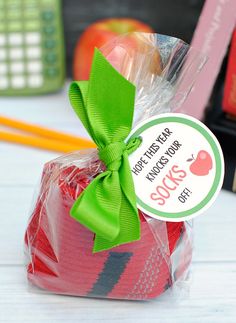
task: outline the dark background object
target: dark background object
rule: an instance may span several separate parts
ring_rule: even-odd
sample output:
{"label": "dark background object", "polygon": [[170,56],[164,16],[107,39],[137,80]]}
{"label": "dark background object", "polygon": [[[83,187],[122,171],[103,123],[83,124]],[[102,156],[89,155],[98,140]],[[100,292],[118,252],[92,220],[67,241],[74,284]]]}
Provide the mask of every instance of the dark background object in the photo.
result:
{"label": "dark background object", "polygon": [[129,17],[138,19],[150,25],[158,33],[174,36],[180,38],[189,43],[190,42],[202,8],[204,0],[125,0],[63,0],[63,14],[65,34],[66,46],[67,74],[68,76],[72,76],[72,68],[73,54],[76,42],[83,30],[90,24],[97,20],[109,17]]}
{"label": "dark background object", "polygon": [[225,174],[223,186],[225,189],[236,192],[236,124],[235,120],[231,119],[227,114],[223,112],[222,105],[224,85],[226,70],[228,56],[226,56],[223,62],[221,70],[219,74],[212,93],[211,99],[209,103],[209,107],[206,111],[205,122],[206,124],[216,136],[220,143],[222,147],[223,152],[225,161]]}

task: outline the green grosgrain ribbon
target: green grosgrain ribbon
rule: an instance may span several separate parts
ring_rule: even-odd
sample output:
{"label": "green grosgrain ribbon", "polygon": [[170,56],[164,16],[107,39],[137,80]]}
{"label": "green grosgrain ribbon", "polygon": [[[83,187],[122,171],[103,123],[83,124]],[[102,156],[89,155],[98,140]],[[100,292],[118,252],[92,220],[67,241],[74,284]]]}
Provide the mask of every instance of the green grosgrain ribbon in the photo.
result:
{"label": "green grosgrain ribbon", "polygon": [[69,94],[71,103],[74,109],[93,140],[98,147],[99,158],[103,161],[106,166],[106,170],[98,175],[85,189],[75,202],[71,209],[70,215],[90,230],[96,234],[95,238],[93,251],[96,252],[112,248],[118,245],[134,241],[140,239],[140,222],[136,202],[136,198],[132,176],[128,159],[128,155],[134,151],[140,144],[141,140],[138,138],[131,140],[126,143],[124,141],[130,133],[133,118],[135,94],[135,86],[129,82],[113,68],[103,56],[99,50],[95,50],[89,81],[73,82],[70,87]]}

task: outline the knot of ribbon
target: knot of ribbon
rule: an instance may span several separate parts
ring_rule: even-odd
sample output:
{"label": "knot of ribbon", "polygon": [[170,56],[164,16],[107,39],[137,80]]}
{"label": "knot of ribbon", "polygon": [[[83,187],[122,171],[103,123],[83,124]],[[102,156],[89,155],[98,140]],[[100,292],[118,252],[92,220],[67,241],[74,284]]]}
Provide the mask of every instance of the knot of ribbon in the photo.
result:
{"label": "knot of ribbon", "polygon": [[98,154],[100,159],[103,161],[107,168],[107,170],[114,171],[119,171],[119,169],[122,163],[122,157],[125,151],[126,151],[128,155],[130,154],[138,148],[141,142],[141,138],[135,138],[131,140],[126,144],[124,143],[126,142],[115,142],[108,145],[101,149],[99,149],[99,153]]}
{"label": "knot of ribbon", "polygon": [[99,158],[103,161],[106,166],[106,170],[96,176],[80,195],[73,205],[70,212],[71,216],[90,230],[95,233],[94,246],[93,251],[96,252],[109,249],[119,245],[140,239],[140,222],[136,202],[136,198],[132,176],[128,159],[128,155],[137,149],[141,142],[140,138],[131,138],[126,144],[125,141],[131,130],[133,118],[135,95],[135,87],[114,69],[106,59],[102,55],[99,50],[95,50],[89,81],[72,82],[69,92],[69,95],[72,106],[98,148],[98,152]]}

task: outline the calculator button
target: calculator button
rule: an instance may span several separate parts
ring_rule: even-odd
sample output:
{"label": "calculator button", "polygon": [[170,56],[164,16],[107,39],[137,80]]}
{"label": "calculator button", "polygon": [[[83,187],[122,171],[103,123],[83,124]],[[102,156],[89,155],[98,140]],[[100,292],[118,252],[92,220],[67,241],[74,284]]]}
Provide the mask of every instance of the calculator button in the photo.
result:
{"label": "calculator button", "polygon": [[4,49],[0,49],[0,60],[5,60],[7,56],[6,50]]}
{"label": "calculator button", "polygon": [[5,24],[1,24],[0,22],[0,32],[4,32],[5,30]]}
{"label": "calculator button", "polygon": [[12,7],[19,6],[21,1],[22,0],[6,0],[8,1],[5,0],[6,6],[8,7]]}
{"label": "calculator button", "polygon": [[24,69],[24,63],[22,62],[13,62],[15,63],[11,63],[10,68],[11,73],[23,73]]}
{"label": "calculator button", "polygon": [[58,75],[58,69],[54,68],[48,68],[46,71],[46,75],[50,77],[54,77]]}
{"label": "calculator button", "polygon": [[37,88],[42,86],[43,84],[43,79],[42,75],[38,74],[34,75],[32,75],[28,77],[28,86],[32,88]]}
{"label": "calculator button", "polygon": [[27,65],[27,71],[30,73],[36,73],[41,72],[42,68],[42,63],[39,61],[31,61],[33,62],[28,62]]}
{"label": "calculator button", "polygon": [[36,20],[35,21],[33,20],[29,20],[31,21],[27,21],[26,20],[25,25],[26,30],[39,30],[40,28],[40,21]]}
{"label": "calculator button", "polygon": [[26,50],[26,55],[28,58],[37,59],[35,58],[40,58],[41,56],[41,48],[39,47],[28,47]]}
{"label": "calculator button", "polygon": [[46,34],[49,35],[53,34],[55,31],[55,30],[54,26],[45,26],[47,27],[43,27],[45,28],[43,29]]}
{"label": "calculator button", "polygon": [[49,21],[53,19],[54,17],[54,15],[52,11],[45,11],[42,13],[42,17],[45,21]]}
{"label": "calculator button", "polygon": [[19,19],[21,16],[21,11],[19,10],[11,10],[7,12],[7,18],[10,19]]}
{"label": "calculator button", "polygon": [[20,9],[20,5],[19,1],[17,2],[8,3],[7,7],[9,11],[10,10],[16,10],[14,9],[19,10]]}
{"label": "calculator button", "polygon": [[4,89],[8,88],[9,84],[8,78],[6,77],[0,77],[0,89]]}
{"label": "calculator button", "polygon": [[6,43],[6,36],[4,34],[0,34],[0,46],[4,46]]}
{"label": "calculator button", "polygon": [[6,74],[7,72],[7,64],[1,63],[0,63],[0,74]]}
{"label": "calculator button", "polygon": [[4,18],[5,20],[5,13],[0,7],[0,20],[1,22]]}
{"label": "calculator button", "polygon": [[28,7],[37,7],[37,5],[39,1],[37,0],[25,0],[25,6]]}
{"label": "calculator button", "polygon": [[11,33],[10,35],[9,33],[8,40],[9,44],[12,45],[21,45],[23,42],[23,35],[20,33]]}
{"label": "calculator button", "polygon": [[25,39],[27,44],[32,45],[36,45],[40,43],[41,39],[41,34],[37,32],[30,32],[26,33]]}
{"label": "calculator button", "polygon": [[22,29],[22,23],[19,21],[12,21],[14,22],[10,22],[8,25],[9,32],[10,31],[21,31]]}
{"label": "calculator button", "polygon": [[55,53],[47,53],[49,54],[45,55],[45,59],[47,63],[55,63],[57,57]]}
{"label": "calculator button", "polygon": [[24,16],[29,19],[38,19],[39,17],[39,11],[36,9],[26,9],[24,12]]}
{"label": "calculator button", "polygon": [[37,8],[38,4],[39,3],[36,3],[40,1],[25,1],[24,7],[27,9],[30,8],[28,9],[33,9]]}
{"label": "calculator button", "polygon": [[24,55],[23,49],[19,48],[11,48],[9,51],[9,55],[11,59],[22,59]]}
{"label": "calculator button", "polygon": [[25,77],[23,76],[13,76],[11,80],[11,84],[13,88],[23,88],[25,85]]}
{"label": "calculator button", "polygon": [[56,41],[52,39],[48,40],[47,39],[44,43],[45,48],[47,49],[51,49],[55,47],[56,43]]}
{"label": "calculator button", "polygon": [[54,4],[54,0],[41,0],[42,4],[47,5],[53,5]]}

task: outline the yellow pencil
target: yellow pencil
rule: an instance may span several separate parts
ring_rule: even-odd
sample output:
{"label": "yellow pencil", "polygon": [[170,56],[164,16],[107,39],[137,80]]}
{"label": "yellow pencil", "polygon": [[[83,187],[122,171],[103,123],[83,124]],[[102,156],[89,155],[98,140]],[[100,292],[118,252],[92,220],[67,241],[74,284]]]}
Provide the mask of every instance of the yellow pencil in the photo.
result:
{"label": "yellow pencil", "polygon": [[86,147],[82,147],[78,144],[75,144],[67,143],[55,140],[38,137],[29,136],[20,134],[16,134],[5,131],[0,131],[0,140],[13,143],[29,146],[37,148],[66,153],[69,152],[75,151]]}
{"label": "yellow pencil", "polygon": [[[42,137],[58,141],[57,148],[61,144],[70,144],[78,149],[83,148],[92,148],[96,146],[92,141],[71,135],[39,126],[32,124],[28,124],[28,123],[2,116],[0,116],[0,124],[8,127],[20,130],[26,132],[31,133],[41,137],[31,139],[27,140],[23,134],[24,142],[28,142],[32,140],[31,143],[37,143],[37,148],[40,143],[40,139],[42,142],[41,149],[43,146],[46,142],[39,138]],[[20,140],[19,144],[23,142],[22,141],[21,136],[15,135],[10,136],[10,133],[1,132],[1,139],[5,138],[4,140],[13,142],[14,139],[16,144]],[[58,151],[64,151],[63,149]]]}

